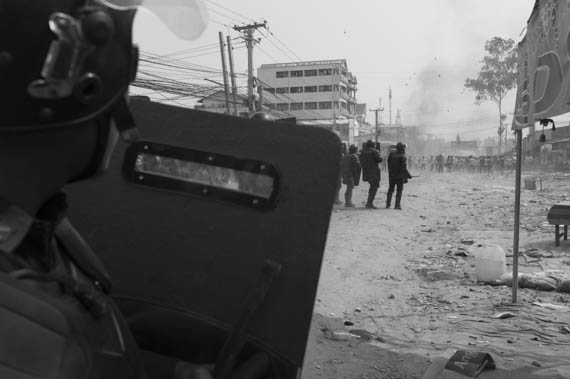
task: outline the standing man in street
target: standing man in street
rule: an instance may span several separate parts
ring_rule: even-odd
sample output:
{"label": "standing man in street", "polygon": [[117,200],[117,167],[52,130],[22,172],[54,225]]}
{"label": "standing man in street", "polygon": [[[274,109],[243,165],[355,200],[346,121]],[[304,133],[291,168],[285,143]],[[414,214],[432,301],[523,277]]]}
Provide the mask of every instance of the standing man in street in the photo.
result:
{"label": "standing man in street", "polygon": [[358,186],[360,178],[361,172],[361,166],[357,154],[356,154],[358,149],[356,145],[351,145],[348,150],[348,153],[343,157],[341,165],[341,171],[342,183],[346,185],[345,198],[345,207],[354,207],[354,204],[352,202],[352,192],[354,187]]}
{"label": "standing man in street", "polygon": [[396,198],[395,209],[401,210],[401,199],[403,191],[404,183],[407,183],[408,179],[412,178],[407,169],[407,159],[405,153],[405,149],[406,145],[401,142],[399,142],[396,147],[396,152],[391,153],[388,158],[389,182],[389,188],[387,193],[386,208],[390,208],[392,196],[395,188],[396,188]]}
{"label": "standing man in street", "polygon": [[365,145],[360,155],[360,161],[362,168],[362,180],[369,183],[370,186],[366,206],[369,209],[377,209],[373,204],[373,202],[379,187],[381,177],[379,165],[383,160],[378,149],[375,148],[375,144],[372,140],[368,140]]}

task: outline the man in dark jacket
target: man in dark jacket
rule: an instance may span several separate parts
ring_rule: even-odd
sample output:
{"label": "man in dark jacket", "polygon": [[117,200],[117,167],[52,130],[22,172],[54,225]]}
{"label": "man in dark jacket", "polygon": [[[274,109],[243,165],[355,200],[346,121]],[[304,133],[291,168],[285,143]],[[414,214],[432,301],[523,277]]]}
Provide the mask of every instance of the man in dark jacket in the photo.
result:
{"label": "man in dark jacket", "polygon": [[407,159],[405,153],[405,146],[403,143],[399,142],[396,147],[396,152],[391,153],[388,159],[389,181],[389,188],[387,193],[386,208],[390,208],[392,196],[396,186],[396,198],[395,209],[401,210],[401,200],[404,184],[412,177],[407,169]]}
{"label": "man in dark jacket", "polygon": [[380,155],[380,151],[376,149],[373,141],[368,140],[365,145],[365,146],[360,155],[360,161],[362,168],[362,180],[369,183],[370,186],[366,206],[369,209],[377,209],[373,204],[373,202],[380,184],[381,175],[379,165],[383,160]]}
{"label": "man in dark jacket", "polygon": [[359,184],[360,177],[361,171],[361,166],[357,154],[357,146],[351,145],[349,148],[348,152],[343,158],[341,164],[341,171],[342,183],[346,185],[345,198],[345,207],[354,207],[354,204],[352,202],[352,194],[353,188]]}

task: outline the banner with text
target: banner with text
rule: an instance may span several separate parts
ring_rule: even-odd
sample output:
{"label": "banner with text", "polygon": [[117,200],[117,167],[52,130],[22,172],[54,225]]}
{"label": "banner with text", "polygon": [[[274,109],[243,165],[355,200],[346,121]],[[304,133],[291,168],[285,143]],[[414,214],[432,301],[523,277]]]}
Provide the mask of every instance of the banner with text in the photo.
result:
{"label": "banner with text", "polygon": [[570,112],[570,0],[537,0],[527,26],[527,31],[525,36],[518,46],[518,84],[516,103],[512,129],[516,130],[531,126],[538,120],[551,117]]}

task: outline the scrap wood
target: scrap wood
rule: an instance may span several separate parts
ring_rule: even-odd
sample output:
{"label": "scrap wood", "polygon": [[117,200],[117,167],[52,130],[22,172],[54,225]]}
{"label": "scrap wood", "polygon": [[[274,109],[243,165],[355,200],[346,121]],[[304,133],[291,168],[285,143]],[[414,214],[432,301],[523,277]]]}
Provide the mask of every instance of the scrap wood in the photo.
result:
{"label": "scrap wood", "polygon": [[532,303],[532,304],[540,307],[552,310],[569,311],[570,311],[570,308],[566,306],[559,305],[550,303],[544,303],[537,301],[536,301]]}

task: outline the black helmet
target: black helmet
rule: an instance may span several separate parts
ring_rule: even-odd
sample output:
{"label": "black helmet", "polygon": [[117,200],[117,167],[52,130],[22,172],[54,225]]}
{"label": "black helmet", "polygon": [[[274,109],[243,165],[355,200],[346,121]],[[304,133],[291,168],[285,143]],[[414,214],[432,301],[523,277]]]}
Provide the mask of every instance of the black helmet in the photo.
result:
{"label": "black helmet", "polygon": [[25,130],[51,128],[80,123],[107,112],[112,113],[119,101],[123,101],[129,84],[134,78],[137,67],[138,50],[132,44],[132,26],[135,10],[114,10],[97,1],[78,1],[49,0],[35,1],[5,0],[0,9],[0,82],[0,100],[3,110],[0,116],[0,130]]}
{"label": "black helmet", "polygon": [[400,151],[404,151],[406,148],[406,144],[402,143],[403,142],[398,142],[396,146],[396,150],[402,152]]}
{"label": "black helmet", "polygon": [[0,116],[0,131],[7,130],[17,131],[43,129],[77,124],[106,115],[115,118],[128,120],[125,99],[129,84],[135,78],[139,52],[132,42],[132,25],[137,6],[144,5],[152,0],[44,0],[38,1],[2,0],[0,7],[0,98],[2,109]]}

